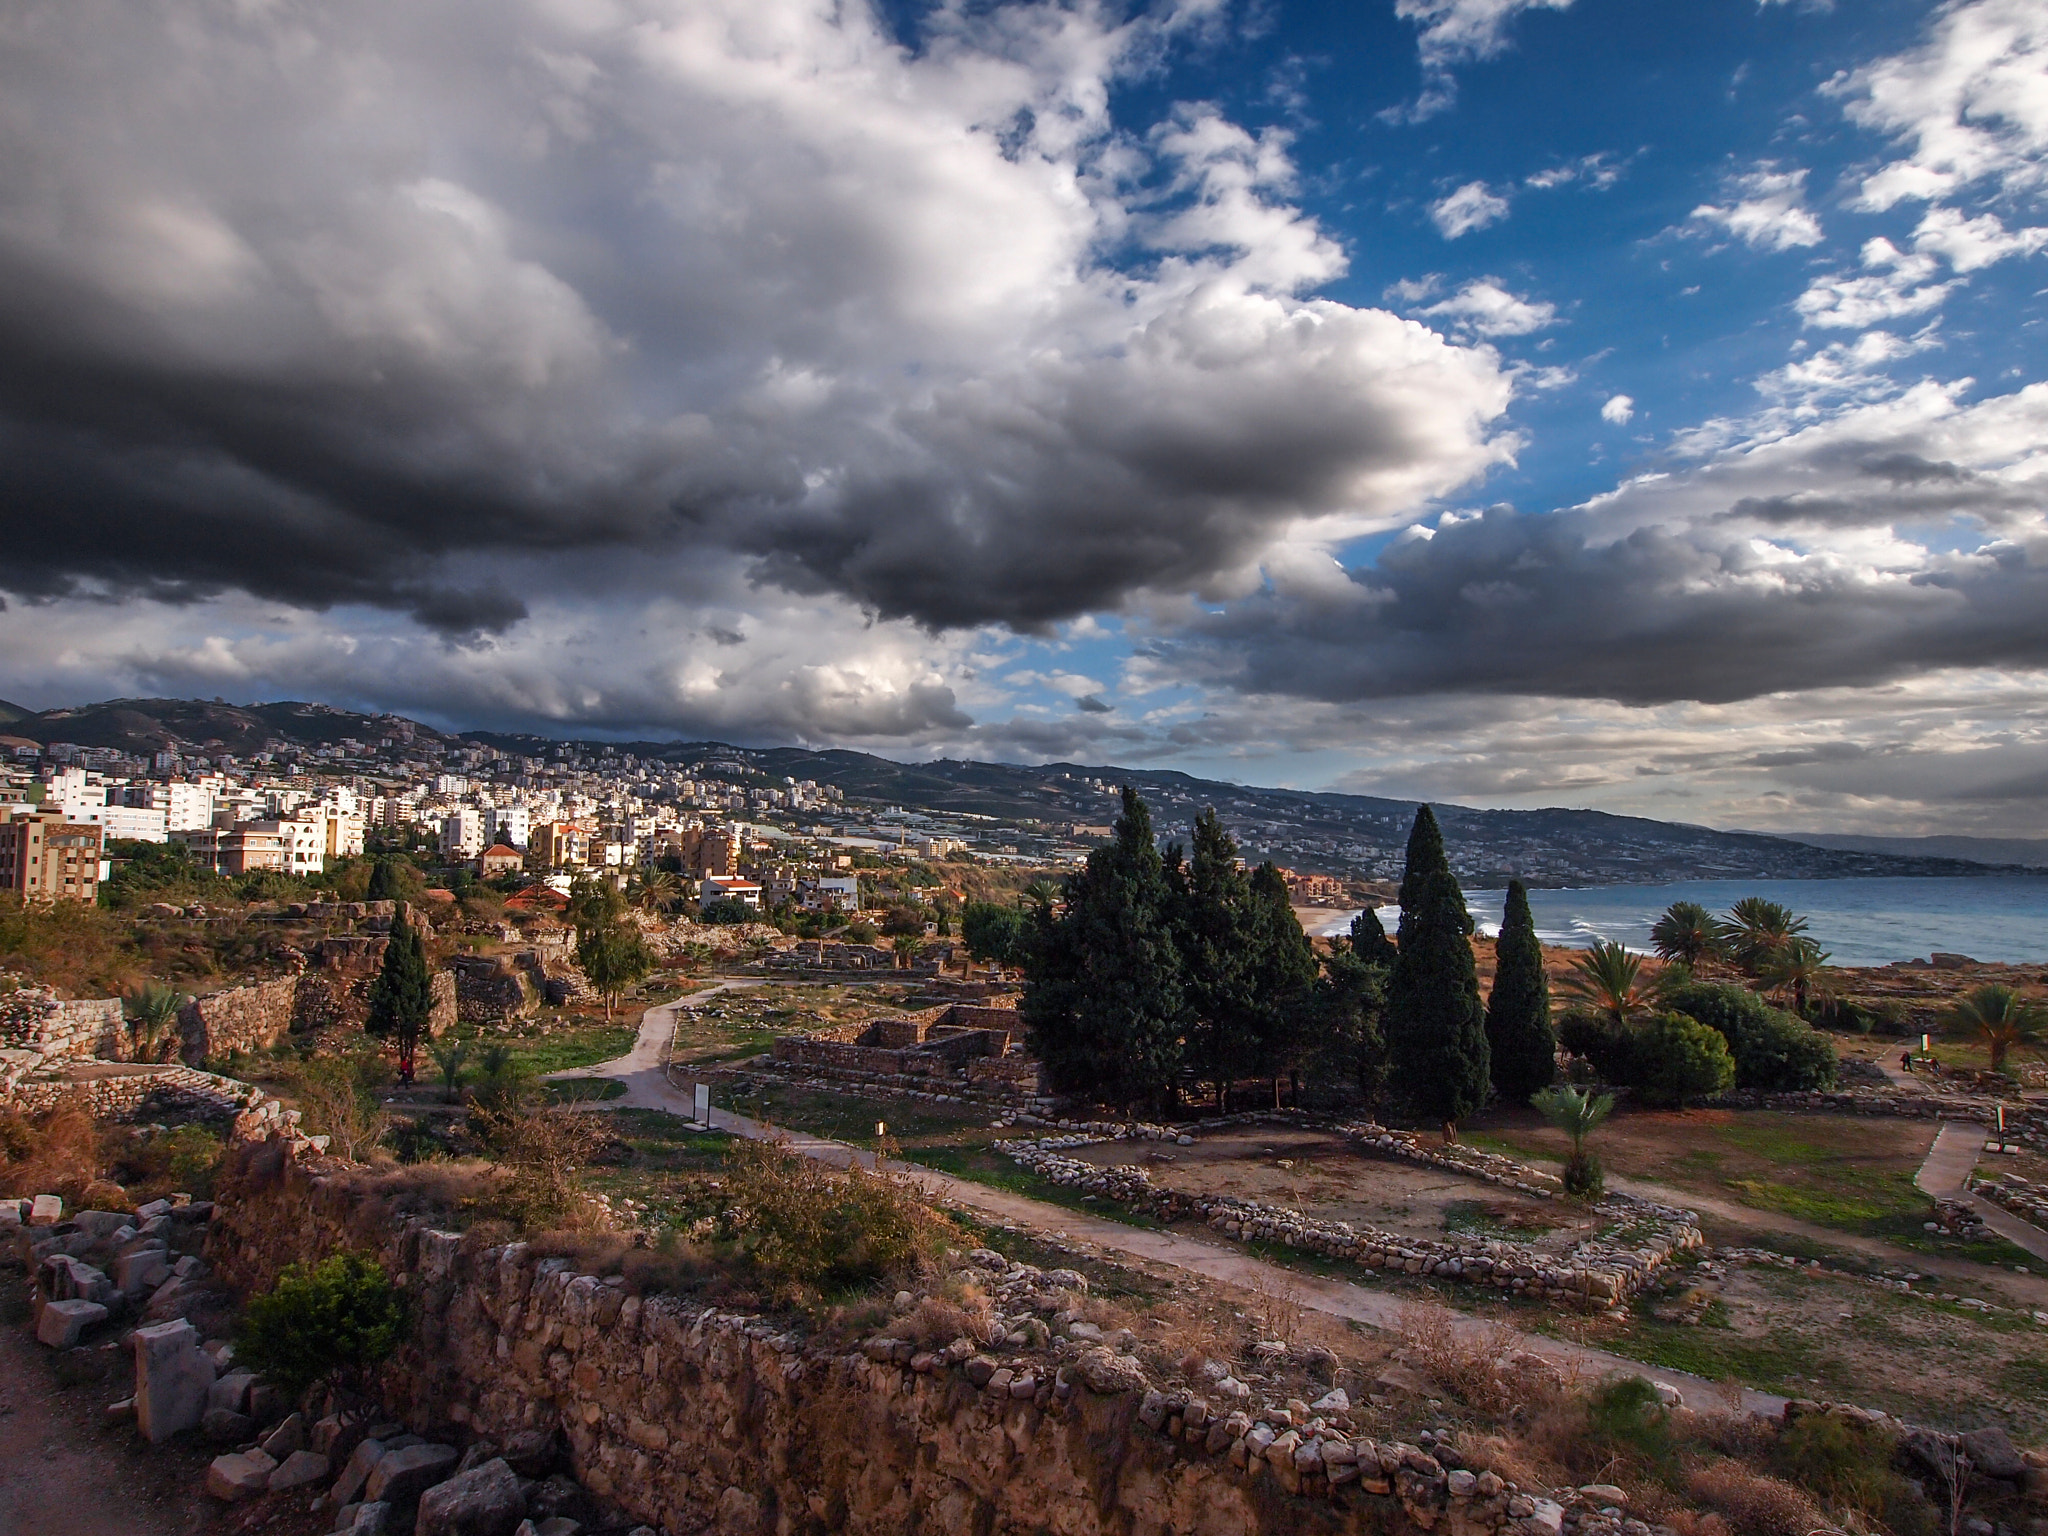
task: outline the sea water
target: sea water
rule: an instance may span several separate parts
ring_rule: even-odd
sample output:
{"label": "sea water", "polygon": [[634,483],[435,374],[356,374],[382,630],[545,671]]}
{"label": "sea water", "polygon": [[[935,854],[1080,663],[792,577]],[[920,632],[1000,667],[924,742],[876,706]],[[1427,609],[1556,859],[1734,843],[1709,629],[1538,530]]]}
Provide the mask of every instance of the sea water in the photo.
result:
{"label": "sea water", "polygon": [[[2048,964],[2048,874],[2038,876],[1720,880],[1529,891],[1531,907],[1540,940],[1553,946],[1586,947],[1600,941],[1618,941],[1634,950],[1649,951],[1651,926],[1673,902],[1692,900],[1718,915],[1742,897],[1755,896],[1781,903],[1808,920],[1807,932],[1838,966],[1878,966],[1946,951],[1985,961]],[[1466,904],[1483,934],[1495,934],[1501,918],[1504,890],[1468,890]],[[1313,930],[1320,934],[1346,934],[1356,911],[1336,914]],[[1391,935],[1397,926],[1399,907],[1379,908],[1382,923]]]}

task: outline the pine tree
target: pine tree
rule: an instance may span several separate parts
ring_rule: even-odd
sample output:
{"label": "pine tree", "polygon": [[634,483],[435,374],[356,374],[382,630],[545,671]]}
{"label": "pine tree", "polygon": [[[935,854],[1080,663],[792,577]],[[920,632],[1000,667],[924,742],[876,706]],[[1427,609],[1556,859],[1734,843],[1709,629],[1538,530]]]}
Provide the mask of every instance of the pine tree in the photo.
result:
{"label": "pine tree", "polygon": [[1554,1081],[1556,1040],[1551,1025],[1547,979],[1525,885],[1519,880],[1509,882],[1496,950],[1496,973],[1485,1016],[1493,1086],[1500,1097],[1511,1104],[1522,1104]]}
{"label": "pine tree", "polygon": [[396,899],[400,896],[399,886],[389,857],[379,856],[374,859],[365,897],[370,901]]}
{"label": "pine tree", "polygon": [[1162,1102],[1180,1065],[1185,1010],[1181,966],[1170,909],[1171,892],[1147,808],[1134,790],[1126,786],[1114,844],[1091,852],[1084,870],[1066,881],[1064,910],[1056,915],[1042,904],[1028,949],[1023,1017],[1033,1047],[1056,1091],[1088,1094],[1128,1106]]}
{"label": "pine tree", "polygon": [[[1316,983],[1312,1005],[1317,1035],[1308,1056],[1309,1069],[1322,1075],[1353,1081],[1368,1105],[1377,1105],[1386,1090],[1387,1060],[1382,1022],[1388,967],[1364,960],[1356,943],[1335,939],[1322,976]],[[1386,952],[1393,953],[1392,943],[1386,943]]]}
{"label": "pine tree", "polygon": [[1187,1062],[1199,1081],[1213,1087],[1219,1112],[1226,1112],[1229,1084],[1257,1068],[1260,1044],[1254,1020],[1250,941],[1245,927],[1251,898],[1250,883],[1240,865],[1237,846],[1212,809],[1204,810],[1193,826],[1191,860],[1177,885],[1176,936],[1181,958],[1187,1018]]}
{"label": "pine tree", "polygon": [[417,1046],[429,1033],[432,1004],[432,977],[421,935],[401,916],[393,923],[380,970],[369,990],[365,1031],[374,1036],[391,1040],[398,1055],[400,1079],[409,1085],[413,1080]]}
{"label": "pine tree", "polygon": [[1489,1053],[1470,940],[1472,922],[1444,853],[1442,836],[1429,806],[1419,807],[1409,841],[1401,895],[1398,952],[1389,985],[1386,1018],[1391,1090],[1415,1117],[1454,1125],[1484,1105],[1489,1085]]}
{"label": "pine tree", "polygon": [[1320,969],[1313,948],[1295,916],[1285,880],[1270,861],[1252,874],[1246,924],[1254,1027],[1265,1073],[1273,1079],[1275,1107],[1279,1107],[1281,1077],[1294,1075],[1309,1030],[1311,994]]}

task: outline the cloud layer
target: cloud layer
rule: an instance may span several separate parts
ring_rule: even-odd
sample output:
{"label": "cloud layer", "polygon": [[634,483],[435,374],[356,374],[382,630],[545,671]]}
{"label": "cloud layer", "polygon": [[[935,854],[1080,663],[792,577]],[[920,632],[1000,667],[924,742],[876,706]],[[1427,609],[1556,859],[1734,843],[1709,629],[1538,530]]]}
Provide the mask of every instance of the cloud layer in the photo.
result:
{"label": "cloud layer", "polygon": [[1294,174],[1280,135],[1255,136],[1204,107],[1179,108],[1140,137],[1110,127],[1110,89],[1210,12],[1195,0],[1121,20],[1046,3],[936,14],[918,52],[900,46],[864,6],[819,0],[508,1],[487,20],[455,1],[220,4],[37,0],[9,12],[0,76],[0,440],[16,480],[5,510],[16,592],[115,590],[185,598],[236,588],[297,604],[374,603],[456,635],[504,630],[532,604],[497,576],[502,560],[610,548],[630,567],[746,555],[750,577],[934,626],[1046,623],[1164,588],[1226,581],[1302,518],[1399,514],[1480,474],[1508,451],[1494,430],[1511,388],[1495,357],[1384,313],[1298,297],[1344,270],[1344,253],[1288,200]]}

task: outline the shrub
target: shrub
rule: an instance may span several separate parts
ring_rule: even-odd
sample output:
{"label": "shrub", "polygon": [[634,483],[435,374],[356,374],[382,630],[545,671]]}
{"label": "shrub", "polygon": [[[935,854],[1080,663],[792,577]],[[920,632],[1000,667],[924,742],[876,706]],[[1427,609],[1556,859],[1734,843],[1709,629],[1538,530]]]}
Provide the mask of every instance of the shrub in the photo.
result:
{"label": "shrub", "polygon": [[258,1373],[296,1400],[323,1384],[355,1399],[366,1395],[370,1374],[406,1337],[409,1321],[405,1298],[374,1258],[344,1251],[313,1266],[293,1265],[285,1271],[269,1293],[251,1299],[236,1338],[236,1364]]}
{"label": "shrub", "polygon": [[889,1276],[915,1271],[933,1260],[955,1233],[951,1223],[922,1203],[905,1179],[860,1168],[832,1169],[779,1143],[741,1142],[727,1154],[725,1192],[730,1201],[720,1223],[767,1282],[787,1296],[867,1285]]}
{"label": "shrub", "polygon": [[1669,1413],[1651,1382],[1637,1375],[1610,1380],[1595,1388],[1587,1398],[1587,1433],[1589,1441],[1610,1454],[1625,1456],[1652,1471],[1663,1472],[1674,1463],[1675,1451]]}
{"label": "shrub", "polygon": [[1856,1510],[1879,1521],[1895,1536],[1934,1536],[1936,1511],[1890,1463],[1895,1447],[1894,1437],[1874,1425],[1851,1423],[1827,1414],[1808,1413],[1779,1436],[1770,1457],[1777,1472],[1840,1509]]}
{"label": "shrub", "polygon": [[1679,1107],[1728,1089],[1735,1082],[1735,1064],[1724,1037],[1716,1030],[1680,1013],[1661,1013],[1637,1029],[1632,1050],[1637,1085],[1647,1102]]}
{"label": "shrub", "polygon": [[759,921],[760,913],[742,901],[721,900],[704,906],[700,909],[698,922],[708,925],[735,925]]}
{"label": "shrub", "polygon": [[1604,1192],[1604,1172],[1597,1156],[1582,1149],[1573,1154],[1565,1163],[1562,1173],[1563,1188],[1568,1195],[1578,1199],[1590,1201],[1599,1199]]}
{"label": "shrub", "polygon": [[1720,1459],[1692,1472],[1687,1481],[1689,1493],[1724,1516],[1741,1536],[1803,1536],[1833,1528],[1808,1495],[1792,1485],[1731,1459]]}
{"label": "shrub", "polygon": [[1726,1039],[1734,1060],[1737,1086],[1764,1092],[1804,1091],[1831,1086],[1837,1073],[1834,1046],[1825,1036],[1788,1013],[1769,1005],[1757,994],[1739,986],[1695,982],[1672,989],[1663,1000],[1668,1007],[1715,1029]]}
{"label": "shrub", "polygon": [[176,1192],[190,1193],[195,1199],[211,1199],[224,1148],[219,1132],[203,1124],[190,1123],[157,1135],[140,1137],[120,1153],[115,1171],[131,1197],[138,1201]]}
{"label": "shrub", "polygon": [[1634,1082],[1633,1036],[1631,1031],[1608,1015],[1586,1007],[1574,1007],[1562,1014],[1555,1023],[1559,1043],[1569,1052],[1590,1062],[1603,1081],[1619,1085]]}
{"label": "shrub", "polygon": [[506,1174],[489,1203],[492,1210],[526,1230],[588,1225],[585,1199],[576,1175],[611,1138],[601,1117],[563,1109],[480,1109],[473,1111],[471,1121]]}

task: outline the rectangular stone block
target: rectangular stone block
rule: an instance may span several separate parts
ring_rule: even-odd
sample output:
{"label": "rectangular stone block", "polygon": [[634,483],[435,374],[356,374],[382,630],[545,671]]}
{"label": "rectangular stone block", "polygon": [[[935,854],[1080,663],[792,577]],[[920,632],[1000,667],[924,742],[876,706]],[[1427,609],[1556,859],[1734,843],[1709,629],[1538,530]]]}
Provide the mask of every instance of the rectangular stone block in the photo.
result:
{"label": "rectangular stone block", "polygon": [[180,1320],[138,1329],[135,1334],[137,1427],[153,1445],[198,1425],[208,1406],[208,1394],[214,1382],[214,1365],[202,1350],[200,1336],[188,1321]]}
{"label": "rectangular stone block", "polygon": [[76,1299],[53,1301],[44,1306],[38,1323],[37,1336],[40,1342],[53,1348],[67,1349],[76,1345],[84,1331],[105,1321],[109,1315],[108,1309],[99,1303]]}

